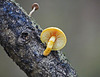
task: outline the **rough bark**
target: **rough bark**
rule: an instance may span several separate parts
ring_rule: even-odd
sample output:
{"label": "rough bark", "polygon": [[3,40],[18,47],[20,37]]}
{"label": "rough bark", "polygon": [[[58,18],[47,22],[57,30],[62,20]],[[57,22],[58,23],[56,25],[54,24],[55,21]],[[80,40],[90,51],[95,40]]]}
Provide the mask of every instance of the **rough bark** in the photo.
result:
{"label": "rough bark", "polygon": [[3,47],[6,52],[10,58],[12,58],[15,63],[26,73],[28,77],[77,77],[77,75],[75,71],[70,64],[63,54],[59,51],[52,51],[49,56],[45,57],[42,54],[45,49],[46,46],[40,41],[40,37],[39,37],[42,31],[42,30],[39,25],[32,20],[32,18],[29,18],[27,14],[17,3],[12,0],[0,0],[0,43]]}

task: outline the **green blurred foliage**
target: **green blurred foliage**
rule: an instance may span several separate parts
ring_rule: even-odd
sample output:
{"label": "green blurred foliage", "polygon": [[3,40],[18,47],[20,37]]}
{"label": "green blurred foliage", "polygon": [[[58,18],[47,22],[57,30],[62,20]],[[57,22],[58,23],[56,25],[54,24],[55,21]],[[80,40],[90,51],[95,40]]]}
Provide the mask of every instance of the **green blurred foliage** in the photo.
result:
{"label": "green blurred foliage", "polygon": [[[64,54],[65,52],[66,57],[68,58],[72,65],[76,70],[79,76],[80,77],[100,77],[99,70],[100,72],[100,59],[99,61],[100,55],[100,0],[16,0],[17,2],[21,4],[21,5],[28,13],[31,11],[31,7],[32,3],[37,2],[39,3],[40,7],[41,8],[32,15],[38,24],[40,24],[43,29],[48,27],[53,26],[61,28],[65,33],[68,39],[67,45],[62,50]],[[0,48],[0,77],[27,77],[20,69],[7,55],[4,51],[3,48]]]}

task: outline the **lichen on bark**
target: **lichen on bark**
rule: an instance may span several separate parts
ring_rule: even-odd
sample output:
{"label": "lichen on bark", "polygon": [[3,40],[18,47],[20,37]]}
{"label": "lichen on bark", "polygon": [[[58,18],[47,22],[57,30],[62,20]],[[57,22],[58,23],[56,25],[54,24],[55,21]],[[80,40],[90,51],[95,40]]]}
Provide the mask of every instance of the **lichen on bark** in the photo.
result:
{"label": "lichen on bark", "polygon": [[38,24],[31,18],[30,19],[28,15],[15,1],[11,0],[0,0],[0,43],[3,47],[10,58],[12,58],[15,63],[26,73],[28,77],[77,77],[77,75],[75,71],[70,64],[63,54],[59,51],[51,52],[49,56],[45,57],[42,54],[46,47],[41,41],[40,39],[40,35],[42,31],[42,30]]}

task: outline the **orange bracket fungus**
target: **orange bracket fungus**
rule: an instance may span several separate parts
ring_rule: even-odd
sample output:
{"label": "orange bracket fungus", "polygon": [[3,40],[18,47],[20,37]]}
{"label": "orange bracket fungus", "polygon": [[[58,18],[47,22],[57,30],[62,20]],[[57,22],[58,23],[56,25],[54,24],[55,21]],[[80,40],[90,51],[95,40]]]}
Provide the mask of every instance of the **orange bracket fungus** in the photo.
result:
{"label": "orange bracket fungus", "polygon": [[46,43],[47,46],[44,52],[43,53],[44,56],[50,55],[48,54],[52,51],[50,50],[54,50],[54,51],[62,49],[65,45],[67,41],[67,39],[64,33],[61,29],[54,27],[50,27],[45,29],[42,31],[42,32],[40,37],[42,42],[45,43]]}
{"label": "orange bracket fungus", "polygon": [[30,18],[31,16],[34,11],[39,9],[39,4],[37,3],[33,3],[32,8],[32,10],[29,14]]}

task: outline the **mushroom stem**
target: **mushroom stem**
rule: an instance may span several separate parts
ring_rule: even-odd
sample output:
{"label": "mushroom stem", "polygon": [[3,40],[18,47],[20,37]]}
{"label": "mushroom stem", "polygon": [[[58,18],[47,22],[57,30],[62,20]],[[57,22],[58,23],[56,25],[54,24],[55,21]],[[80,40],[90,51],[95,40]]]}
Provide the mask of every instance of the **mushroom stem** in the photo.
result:
{"label": "mushroom stem", "polygon": [[32,14],[35,10],[36,8],[36,7],[35,6],[29,14],[30,18]]}
{"label": "mushroom stem", "polygon": [[50,55],[49,54],[51,51],[56,38],[55,36],[52,36],[49,40],[47,44],[47,47],[43,53],[44,56]]}

